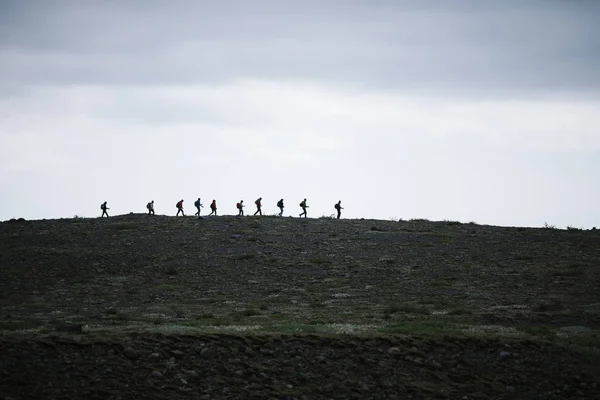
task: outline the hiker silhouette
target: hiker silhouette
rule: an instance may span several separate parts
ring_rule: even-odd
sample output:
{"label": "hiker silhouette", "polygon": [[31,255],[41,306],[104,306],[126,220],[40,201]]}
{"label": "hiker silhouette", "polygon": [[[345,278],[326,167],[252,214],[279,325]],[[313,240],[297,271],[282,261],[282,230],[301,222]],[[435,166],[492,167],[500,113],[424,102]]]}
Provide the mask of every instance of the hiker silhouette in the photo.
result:
{"label": "hiker silhouette", "polygon": [[284,199],[280,199],[277,204],[277,206],[280,210],[280,214],[279,212],[278,216],[282,216],[284,209]]}
{"label": "hiker silhouette", "polygon": [[201,203],[201,199],[199,198],[195,201],[194,205],[197,209],[197,213],[196,211],[195,215],[200,216],[201,208],[203,208],[203,205]]}
{"label": "hiker silhouette", "polygon": [[105,200],[105,202],[101,204],[101,207],[102,213],[101,217],[104,217],[106,214],[106,217],[110,217],[109,216],[107,212],[110,208],[107,207],[107,203]]}
{"label": "hiker silhouette", "polygon": [[213,200],[210,206],[211,210],[211,213],[208,215],[210,216],[214,214],[216,217],[217,213],[217,207],[216,200],[213,199]]}
{"label": "hiker silhouette", "polygon": [[155,215],[154,206],[154,200],[153,200],[147,204],[148,215]]}
{"label": "hiker silhouette", "polygon": [[334,207],[337,211],[337,219],[340,219],[341,214],[341,210],[344,208],[341,205],[341,200],[339,200],[338,203],[335,204]]}
{"label": "hiker silhouette", "polygon": [[256,212],[252,215],[260,214],[262,217],[262,213],[261,209],[262,205],[261,202],[262,200],[262,196],[255,201],[255,204],[257,208]]}
{"label": "hiker silhouette", "polygon": [[243,204],[243,200],[239,200],[241,201],[237,203],[236,206],[238,210],[238,216],[244,216],[244,212],[243,209],[245,206]]}
{"label": "hiker silhouette", "polygon": [[176,207],[178,210],[176,216],[178,216],[181,211],[182,216],[185,216],[183,208],[183,204],[184,200],[183,199],[178,202],[177,201]]}
{"label": "hiker silhouette", "polygon": [[304,215],[305,218],[307,218],[307,210],[305,210],[309,207],[306,203],[307,199],[306,198],[300,203],[300,207],[301,207],[303,211],[299,216],[302,217]]}

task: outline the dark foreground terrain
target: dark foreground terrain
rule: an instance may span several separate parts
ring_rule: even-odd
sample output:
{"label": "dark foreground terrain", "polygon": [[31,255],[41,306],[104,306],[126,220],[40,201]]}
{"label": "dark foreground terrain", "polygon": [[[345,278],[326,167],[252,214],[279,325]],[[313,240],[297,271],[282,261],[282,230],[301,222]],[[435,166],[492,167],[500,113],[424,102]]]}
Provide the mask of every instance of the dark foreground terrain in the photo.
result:
{"label": "dark foreground terrain", "polygon": [[567,398],[600,399],[600,231],[492,227],[452,222],[351,220],[232,217],[203,218],[129,215],[107,219],[81,219],[2,222],[0,228],[0,399],[97,399],[342,398],[557,399]]}

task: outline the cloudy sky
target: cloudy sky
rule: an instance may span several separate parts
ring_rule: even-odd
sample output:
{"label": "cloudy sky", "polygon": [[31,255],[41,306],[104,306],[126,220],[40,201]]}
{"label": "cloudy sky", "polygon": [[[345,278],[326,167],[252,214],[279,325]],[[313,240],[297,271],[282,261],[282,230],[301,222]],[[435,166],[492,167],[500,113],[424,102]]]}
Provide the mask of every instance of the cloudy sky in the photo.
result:
{"label": "cloudy sky", "polygon": [[193,214],[193,200],[200,196],[206,206],[216,198],[220,214],[234,214],[236,202],[243,198],[250,212],[255,198],[263,196],[264,212],[275,213],[277,199],[285,198],[287,215],[299,215],[298,202],[307,197],[310,217],[334,214],[333,204],[341,199],[347,218],[421,218],[513,226],[569,225],[587,228],[600,225],[600,1],[506,0],[439,1],[353,0],[226,0],[222,1],[96,0],[5,0],[0,3],[0,220],[22,217],[29,219],[100,215],[99,204],[107,200],[112,215],[145,211],[145,203],[154,199],[157,213],[175,215],[175,202],[184,198],[187,212]]}

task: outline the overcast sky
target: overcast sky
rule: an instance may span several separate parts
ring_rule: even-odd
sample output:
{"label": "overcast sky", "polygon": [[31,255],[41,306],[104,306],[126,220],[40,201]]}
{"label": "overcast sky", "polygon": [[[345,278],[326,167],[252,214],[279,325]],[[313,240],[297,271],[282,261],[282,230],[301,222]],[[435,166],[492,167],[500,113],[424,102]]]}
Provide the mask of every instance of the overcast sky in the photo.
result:
{"label": "overcast sky", "polygon": [[285,198],[287,215],[299,216],[299,202],[307,197],[310,218],[334,214],[333,204],[342,199],[344,218],[422,218],[514,226],[600,226],[600,1],[507,0],[437,1],[298,0],[162,1],[155,0],[37,1],[4,0],[0,4],[0,220],[22,217],[29,219],[100,215],[99,204],[107,200],[111,215],[145,211],[146,202],[154,199],[157,214],[176,214],[175,203],[182,198],[187,212],[193,214],[193,201],[200,196],[206,208],[216,198],[220,214],[235,214],[235,203],[243,198],[250,213],[255,199],[262,195],[265,213],[275,214],[277,199]]}

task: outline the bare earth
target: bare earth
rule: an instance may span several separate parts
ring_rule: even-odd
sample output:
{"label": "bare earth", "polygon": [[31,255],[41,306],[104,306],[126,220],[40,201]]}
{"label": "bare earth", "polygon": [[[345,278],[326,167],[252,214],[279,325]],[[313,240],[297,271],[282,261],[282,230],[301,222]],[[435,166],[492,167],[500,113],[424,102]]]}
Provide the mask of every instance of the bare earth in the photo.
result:
{"label": "bare earth", "polygon": [[506,228],[451,222],[308,219],[265,217],[178,217],[128,215],[103,219],[76,219],[2,222],[0,226],[0,399],[129,399],[133,398],[162,399],[193,398],[372,399],[527,399],[600,398],[600,231]]}

